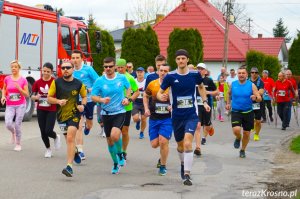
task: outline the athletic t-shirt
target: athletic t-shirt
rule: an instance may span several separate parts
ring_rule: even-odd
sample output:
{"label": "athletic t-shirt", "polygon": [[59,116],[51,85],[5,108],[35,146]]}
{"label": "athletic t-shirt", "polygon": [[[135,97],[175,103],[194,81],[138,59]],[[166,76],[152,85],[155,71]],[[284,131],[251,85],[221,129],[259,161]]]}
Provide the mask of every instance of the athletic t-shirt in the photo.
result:
{"label": "athletic t-shirt", "polygon": [[[203,80],[204,87],[205,87],[207,91],[215,91],[217,89],[216,86],[211,78],[207,77],[204,77]],[[198,91],[197,85],[196,87],[197,103],[197,105],[204,106],[203,101]],[[208,103],[209,106],[212,107],[212,100],[209,100],[213,98],[212,97],[211,95],[207,95]]]}
{"label": "athletic t-shirt", "polygon": [[126,112],[125,107],[122,105],[122,101],[125,97],[124,93],[124,89],[129,89],[130,85],[125,75],[116,73],[116,75],[113,79],[109,79],[106,75],[104,75],[98,78],[95,83],[91,94],[93,96],[99,96],[102,98],[109,97],[111,101],[107,104],[101,103],[102,111],[101,110],[101,115],[113,115]]}
{"label": "athletic t-shirt", "polygon": [[252,82],[248,80],[245,80],[247,81],[243,84],[239,84],[241,83],[238,81],[236,81],[232,82],[231,89],[232,110],[232,111],[239,112],[245,112],[253,110],[252,107],[252,101],[250,97],[253,93],[252,86]]}
{"label": "athletic t-shirt", "polygon": [[[81,68],[78,70],[74,70],[73,75],[76,79],[80,80],[86,87],[86,89],[88,89],[92,88],[94,83],[97,79],[99,77],[98,75],[93,68],[93,67],[86,65],[83,64]],[[91,102],[91,93],[89,92],[87,92],[87,102]],[[81,102],[81,97],[80,100]]]}
{"label": "athletic t-shirt", "polygon": [[149,74],[146,79],[145,88],[147,88],[147,87],[150,82],[159,78],[159,74],[158,76],[157,72],[155,72],[150,74]]}
{"label": "athletic t-shirt", "polygon": [[[127,72],[124,74],[128,81],[130,85],[130,87],[132,91],[132,92],[136,92],[138,89],[138,85],[134,79],[134,77],[132,76]],[[125,110],[127,111],[131,111],[133,108],[132,102],[130,102],[129,105],[125,106]],[[126,95],[126,91],[124,88],[124,95]]]}
{"label": "athletic t-shirt", "polygon": [[[170,104],[169,100],[165,102],[159,101],[157,98],[157,94],[160,88],[161,83],[159,78],[155,80],[151,81],[145,91],[145,94],[149,96],[151,96],[151,100],[149,102],[149,108],[151,113],[150,118],[151,119],[155,120],[169,118],[171,117],[171,113],[167,109]],[[169,88],[167,88],[164,93],[167,94],[168,94],[169,90]]]}
{"label": "athletic t-shirt", "polygon": [[275,83],[273,79],[269,77],[265,78],[261,78],[261,79],[264,83],[264,89],[265,91],[263,97],[264,100],[271,100],[271,97],[273,97],[273,90]]}
{"label": "athletic t-shirt", "polygon": [[52,111],[56,111],[56,106],[57,105],[48,103],[47,97],[48,93],[50,87],[52,82],[54,79],[52,76],[51,79],[47,81],[44,81],[42,78],[38,80],[34,83],[32,88],[32,92],[36,93],[40,95],[40,99],[38,101],[37,105],[37,109],[41,110]]}
{"label": "athletic t-shirt", "polygon": [[[291,78],[286,80],[290,81],[293,87],[294,91],[295,91],[299,88],[297,88],[297,83],[295,79],[293,78]],[[290,98],[295,98],[294,94],[291,92],[290,94]]]}
{"label": "athletic t-shirt", "polygon": [[139,95],[134,102],[134,104],[143,105],[143,96],[145,88],[145,84],[146,80],[145,78],[142,82],[139,82],[136,78],[135,80],[138,86],[138,89],[140,93]]}
{"label": "athletic t-shirt", "polygon": [[[257,88],[257,90],[264,89],[264,83],[259,76],[255,81],[252,81],[250,77],[249,79]],[[252,101],[254,105],[255,104],[257,104],[258,107],[259,106],[261,105],[258,105],[259,103],[260,102]],[[259,109],[259,107],[256,108]]]}
{"label": "athletic t-shirt", "polygon": [[57,118],[58,122],[64,122],[72,118],[75,119],[80,116],[79,115],[79,109],[78,111],[77,106],[79,103],[79,95],[81,95],[81,97],[86,97],[87,93],[85,87],[85,86],[82,82],[75,78],[71,81],[66,81],[62,78],[59,78],[53,81],[48,92],[48,96],[54,97],[55,95],[57,99],[66,99],[67,101],[66,105],[63,106],[57,105]]}
{"label": "athletic t-shirt", "polygon": [[287,80],[285,80],[282,82],[278,80],[275,83],[275,88],[274,93],[277,100],[277,102],[281,103],[282,102],[289,102],[291,98],[292,88],[293,90],[291,82]]}
{"label": "athletic t-shirt", "polygon": [[172,105],[172,118],[183,119],[192,119],[197,118],[196,109],[196,85],[203,83],[203,79],[198,71],[190,71],[185,74],[179,74],[176,70],[167,74],[164,79],[160,89],[165,90],[169,87],[171,88],[170,97],[170,101]]}
{"label": "athletic t-shirt", "polygon": [[26,99],[24,95],[22,95],[20,91],[16,88],[15,84],[18,84],[23,90],[28,84],[27,80],[23,77],[21,77],[17,80],[13,80],[11,75],[5,77],[4,82],[6,86],[6,105],[10,105],[14,106],[19,105],[26,104]]}

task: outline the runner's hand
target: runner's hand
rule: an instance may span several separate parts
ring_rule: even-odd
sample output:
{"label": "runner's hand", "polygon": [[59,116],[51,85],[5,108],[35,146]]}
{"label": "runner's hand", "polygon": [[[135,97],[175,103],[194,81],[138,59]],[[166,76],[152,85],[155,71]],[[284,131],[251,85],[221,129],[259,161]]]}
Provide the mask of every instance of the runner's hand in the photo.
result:
{"label": "runner's hand", "polygon": [[151,114],[149,109],[145,109],[145,114],[144,112],[145,117],[149,117]]}
{"label": "runner's hand", "polygon": [[1,99],[1,104],[4,105],[6,101],[6,99],[7,98],[3,97]]}
{"label": "runner's hand", "polygon": [[67,105],[66,104],[68,100],[64,99],[60,99],[62,100],[58,100],[58,104],[61,106]]}
{"label": "runner's hand", "polygon": [[204,107],[207,113],[208,112],[211,110],[210,106],[206,103],[204,103]]}
{"label": "runner's hand", "polygon": [[251,95],[250,97],[252,101],[254,101],[258,98],[254,95]]}
{"label": "runner's hand", "polygon": [[101,103],[108,104],[110,102],[110,98],[108,97],[104,97],[106,98],[101,98],[102,103],[101,101]]}
{"label": "runner's hand", "polygon": [[84,110],[84,105],[77,105],[77,110],[78,108],[79,112],[83,112]]}
{"label": "runner's hand", "polygon": [[161,101],[167,101],[168,99],[168,94],[162,94],[161,97]]}
{"label": "runner's hand", "polygon": [[220,99],[220,97],[218,96],[216,96],[216,100],[219,101]]}
{"label": "runner's hand", "polygon": [[225,108],[227,109],[225,110],[230,110],[231,109],[231,105],[230,104],[226,104]]}
{"label": "runner's hand", "polygon": [[128,98],[124,98],[122,101],[122,105],[125,106],[129,105],[129,103],[130,103]]}

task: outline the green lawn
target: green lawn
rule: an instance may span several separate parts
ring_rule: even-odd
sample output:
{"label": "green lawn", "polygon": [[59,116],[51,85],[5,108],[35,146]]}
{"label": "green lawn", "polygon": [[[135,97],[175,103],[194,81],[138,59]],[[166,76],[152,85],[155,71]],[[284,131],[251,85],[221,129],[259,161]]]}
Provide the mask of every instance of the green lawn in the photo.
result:
{"label": "green lawn", "polygon": [[290,145],[290,150],[298,154],[300,154],[300,136],[298,136],[294,138],[293,139]]}

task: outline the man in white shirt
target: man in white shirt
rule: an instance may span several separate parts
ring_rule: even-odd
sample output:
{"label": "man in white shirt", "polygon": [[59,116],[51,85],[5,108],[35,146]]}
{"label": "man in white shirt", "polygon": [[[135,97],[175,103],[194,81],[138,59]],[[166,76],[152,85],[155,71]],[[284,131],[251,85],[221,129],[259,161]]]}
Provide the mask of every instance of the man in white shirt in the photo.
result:
{"label": "man in white shirt", "polygon": [[238,80],[238,78],[236,74],[234,69],[231,69],[230,72],[230,77],[229,75],[226,79],[226,83],[227,81],[228,85],[231,85],[232,82]]}

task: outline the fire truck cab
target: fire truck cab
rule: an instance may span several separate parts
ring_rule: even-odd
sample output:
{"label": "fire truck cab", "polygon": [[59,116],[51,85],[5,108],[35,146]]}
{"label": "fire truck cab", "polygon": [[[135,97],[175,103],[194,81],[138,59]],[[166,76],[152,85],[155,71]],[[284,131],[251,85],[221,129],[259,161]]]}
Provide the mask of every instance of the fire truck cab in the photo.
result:
{"label": "fire truck cab", "polygon": [[[29,89],[31,92],[31,86],[35,81],[41,77],[41,70],[42,66],[45,62],[49,62],[57,67],[53,70],[57,76],[61,75],[60,66],[63,60],[69,60],[71,55],[72,50],[77,49],[81,50],[84,54],[84,60],[88,65],[92,65],[92,60],[89,39],[87,31],[87,25],[81,21],[66,17],[59,16],[58,13],[43,9],[26,6],[6,1],[0,0],[0,83],[0,90],[3,86],[3,80],[5,76],[10,74],[10,62],[17,59],[22,65],[21,72],[22,76],[26,78],[29,84]],[[31,119],[34,108],[34,102],[28,97],[26,113],[24,117],[25,121]],[[5,108],[1,105],[0,110],[4,112]]]}

